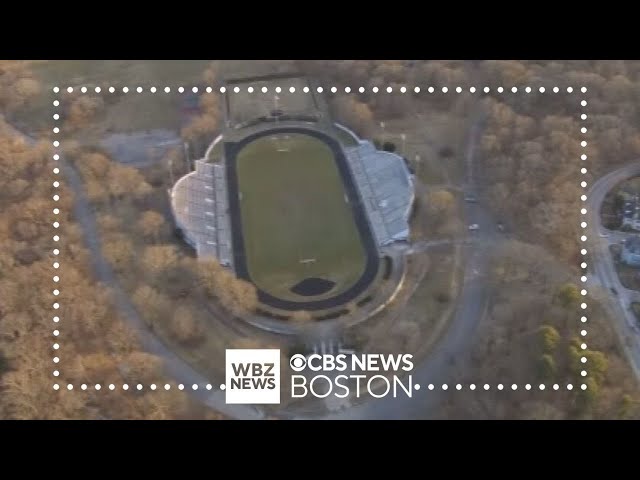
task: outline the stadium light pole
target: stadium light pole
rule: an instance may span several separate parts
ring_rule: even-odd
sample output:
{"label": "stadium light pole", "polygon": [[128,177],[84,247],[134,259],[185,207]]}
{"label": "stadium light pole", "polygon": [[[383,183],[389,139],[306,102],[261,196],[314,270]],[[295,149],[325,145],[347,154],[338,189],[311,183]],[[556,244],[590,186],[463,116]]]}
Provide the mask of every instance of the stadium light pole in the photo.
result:
{"label": "stadium light pole", "polygon": [[173,168],[173,160],[174,159],[170,158],[168,160],[169,171],[170,181],[170,185],[172,185],[172,187],[174,183]]}
{"label": "stadium light pole", "polygon": [[406,144],[406,135],[405,133],[401,133],[402,147],[402,152],[403,158],[406,154],[405,148]]}
{"label": "stadium light pole", "polygon": [[383,147],[384,149],[384,144],[386,140],[385,128],[385,124],[382,120],[380,123],[380,127],[382,128],[382,139]]}
{"label": "stadium light pole", "polygon": [[187,171],[190,172],[191,172],[191,166],[189,156],[189,147],[188,142],[184,142],[185,159],[187,167]]}

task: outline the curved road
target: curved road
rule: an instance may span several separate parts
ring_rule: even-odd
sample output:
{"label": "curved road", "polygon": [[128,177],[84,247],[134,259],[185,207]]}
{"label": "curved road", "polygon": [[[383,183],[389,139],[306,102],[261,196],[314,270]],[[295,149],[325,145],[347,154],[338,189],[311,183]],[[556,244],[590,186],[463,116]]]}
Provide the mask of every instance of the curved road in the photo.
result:
{"label": "curved road", "polygon": [[[616,272],[614,262],[609,250],[612,239],[624,237],[623,233],[606,230],[601,224],[600,209],[606,194],[620,182],[634,176],[640,175],[640,162],[634,162],[617,169],[602,177],[593,184],[587,195],[587,234],[588,251],[593,275],[587,275],[589,284],[603,287],[605,296],[610,300],[605,302],[604,306],[609,309],[614,319],[614,327],[637,378],[640,379],[640,332],[636,318],[630,307],[631,302],[640,300],[640,292],[623,287]],[[619,294],[614,294],[611,289],[615,289]]]}

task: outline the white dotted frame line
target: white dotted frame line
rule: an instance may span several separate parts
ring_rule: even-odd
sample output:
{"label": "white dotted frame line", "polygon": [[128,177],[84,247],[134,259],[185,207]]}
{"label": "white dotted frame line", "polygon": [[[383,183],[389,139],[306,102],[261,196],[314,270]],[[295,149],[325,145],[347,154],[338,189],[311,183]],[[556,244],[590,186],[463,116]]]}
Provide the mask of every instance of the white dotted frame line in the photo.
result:
{"label": "white dotted frame line", "polygon": [[[493,87],[486,86],[481,88],[473,86],[464,88],[460,86],[454,87],[441,86],[437,87],[432,86],[426,87],[415,86],[411,87],[404,86],[396,87],[389,86],[385,87],[365,87],[361,86],[356,89],[348,86],[344,87],[324,87],[320,86],[313,88],[306,86],[299,90],[306,94],[313,90],[317,93],[363,93],[367,92],[376,93],[416,93],[425,92],[432,93],[436,92],[445,94],[449,92],[462,93],[489,93],[493,92],[502,93],[506,92],[516,93],[520,92],[531,93],[572,93],[577,90],[570,86],[563,88],[556,86],[548,89],[543,86],[533,88],[529,86],[505,88],[501,86]],[[182,93],[191,91],[193,93],[212,93],[215,89],[216,93],[268,93],[272,90],[267,87],[255,88],[251,86],[241,88],[220,86],[215,88],[210,86],[202,87],[195,86],[188,88],[182,86],[176,87],[167,86],[159,88],[154,86],[148,87],[137,86],[131,88],[127,86],[119,87],[109,86],[104,92],[115,93],[155,93],[159,92],[170,93],[174,92]],[[79,87],[70,86],[65,88],[54,87],[53,92],[58,93],[100,93],[104,90],[100,86],[90,89],[85,86]],[[275,93],[294,93],[298,91],[295,86],[282,88],[278,86],[272,88]],[[581,87],[580,92],[585,93],[587,87]]]}
{"label": "white dotted frame line", "polygon": [[[487,383],[478,385],[474,383],[468,384],[458,384],[453,385],[445,384],[438,385],[432,384],[428,384],[426,388],[431,391],[436,389],[445,391],[451,389],[458,391],[465,389],[473,391],[477,389],[487,391],[492,390],[494,388],[500,391],[509,389],[513,391],[523,388],[528,391],[533,389],[543,391],[548,388],[557,391],[562,388],[570,391],[578,387],[570,383],[561,386],[559,383],[549,384],[540,383],[542,384],[533,385],[529,383],[522,385],[516,383],[508,384],[499,383],[494,387]],[[164,385],[153,383],[147,387],[142,384],[130,384],[126,383],[120,384],[94,384],[90,385],[83,383],[78,387],[84,391],[91,389],[99,391],[103,389],[111,391],[118,390],[124,390],[141,391],[147,388],[153,391],[162,390],[168,391],[175,387],[181,391],[187,389],[195,391],[202,389],[209,391],[213,390],[213,385],[209,383],[205,384],[194,384],[190,385],[165,383]],[[73,384],[66,384],[66,390],[72,390],[77,386]],[[419,390],[422,388],[420,384],[413,384],[414,390]],[[59,384],[54,384],[53,389],[58,391],[62,388]],[[224,391],[226,388],[225,384],[221,384],[218,389]],[[583,383],[580,388],[585,391],[587,386]]]}
{"label": "white dotted frame line", "polygon": [[[60,346],[57,339],[60,333],[57,325],[60,321],[60,317],[54,312],[53,321],[56,325],[53,335],[56,339],[53,348],[55,352],[53,362],[57,365],[60,361],[58,350]],[[129,391],[130,385],[125,383],[118,387],[112,383],[104,388],[110,391],[121,390]],[[60,158],[59,152],[60,144],[59,140],[53,140],[54,152],[53,159],[56,163]],[[79,386],[82,391],[92,388],[98,391],[102,389],[102,384],[97,383],[92,386],[84,383]],[[61,169],[56,166],[53,170],[54,178],[53,187],[57,189],[61,185],[57,179]],[[61,278],[56,274],[53,278],[54,284],[53,296],[59,296],[60,288],[57,284]],[[478,387],[472,383],[465,386],[459,383],[454,387],[458,392],[464,388],[474,391]],[[53,211],[55,217],[52,225],[56,231],[61,226],[57,219],[60,211],[56,206]],[[496,386],[499,391],[509,388],[515,392],[519,387],[518,383],[514,383],[506,387],[501,383]],[[585,121],[588,117],[584,110],[587,105],[587,100],[581,100],[581,111],[580,120]],[[199,385],[194,383],[191,388],[194,392],[201,388],[212,390],[213,386],[209,384]],[[581,252],[583,259],[582,268],[586,268],[586,257],[587,251],[583,248]],[[150,384],[148,388],[153,391],[161,389],[157,384]],[[390,86],[382,90],[387,93],[394,93],[394,88]],[[135,385],[135,390],[140,391],[144,389],[144,385],[139,383]],[[168,94],[173,91],[171,87],[166,86],[161,90]],[[57,122],[61,116],[54,110],[53,120]],[[561,387],[556,383],[549,387],[557,392]],[[476,87],[469,87],[469,93],[481,92]],[[172,388],[170,383],[166,383],[161,387],[168,391]],[[538,384],[537,388],[542,391],[547,388],[547,384]],[[53,263],[53,269],[58,270],[60,265],[57,259]],[[56,247],[52,252],[54,257],[58,257],[60,250]],[[81,86],[78,91],[85,93],[89,92],[86,86]],[[530,390],[535,387],[528,383],[524,385],[524,390]],[[491,390],[491,384],[485,384],[481,387],[486,391]],[[560,88],[556,86],[550,89],[553,93],[560,93]],[[57,108],[60,104],[60,100],[55,98],[52,105]],[[53,129],[53,134],[60,134],[60,128],[56,125]],[[574,384],[569,383],[564,386],[567,390],[573,390]],[[461,87],[456,87],[454,91],[458,93],[467,92]],[[488,94],[492,91],[490,87],[484,87],[481,91]],[[408,88],[403,86],[397,89],[401,93],[406,93]],[[582,148],[587,148],[588,142],[583,139],[580,144]],[[70,391],[74,389],[74,384],[68,383],[65,388]],[[61,390],[60,384],[54,382],[53,390]],[[69,94],[77,90],[70,86],[65,89]],[[538,93],[546,93],[546,88],[542,86],[538,88]],[[433,93],[437,90],[433,87],[427,87],[426,92]],[[502,87],[498,87],[494,90],[501,94],[506,90]],[[530,93],[534,90],[530,87],[524,87],[523,92]],[[57,366],[52,374],[57,378],[60,374]],[[60,198],[57,193],[53,195],[53,202],[58,202]],[[434,390],[437,385],[427,384],[427,390]],[[53,305],[53,310],[58,310],[60,306],[57,300]],[[134,90],[140,94],[145,91],[142,87],[138,87]],[[212,93],[213,87],[207,87],[203,89],[207,93]],[[316,87],[317,93],[324,93],[324,87]],[[352,93],[351,87],[344,87],[344,93]],[[57,232],[53,238],[54,242],[59,242],[60,238]],[[183,383],[175,386],[180,390],[187,388]],[[155,87],[150,87],[149,91],[154,94],[159,90]],[[372,87],[371,91],[376,94],[381,90],[377,87]],[[448,93],[449,87],[441,87],[440,92]],[[588,334],[585,328],[580,331],[582,338]],[[120,89],[124,93],[129,93],[129,88],[125,86]],[[185,87],[178,87],[177,90],[180,94],[185,92]],[[518,88],[514,86],[510,89],[512,93],[518,93]],[[219,87],[219,93],[226,93],[226,87]],[[332,93],[337,93],[337,87],[332,87],[328,90]],[[566,93],[573,93],[573,87],[566,87]],[[448,384],[443,384],[439,387],[443,390],[448,390]],[[580,306],[583,311],[587,309],[587,304],[583,302]],[[116,88],[112,86],[107,89],[111,93],[115,93]],[[417,85],[413,90],[419,94],[422,90]],[[95,87],[94,91],[98,94],[102,91],[101,87]],[[584,192],[581,196],[582,202],[586,202],[587,198]],[[53,92],[57,94],[61,91],[59,87],[54,87]],[[587,182],[581,181],[581,187],[586,190]],[[303,93],[309,93],[310,87],[303,87]],[[587,154],[581,154],[581,161],[587,160]],[[586,289],[581,289],[581,295],[586,297],[587,293]],[[581,131],[583,135],[587,133],[587,128],[582,126]],[[587,344],[583,342],[581,346],[582,351],[587,349]],[[583,220],[581,224],[582,230],[586,229],[587,225]],[[582,383],[579,388],[586,391],[587,385]],[[288,92],[293,93],[297,90],[292,85]],[[252,87],[248,87],[247,92],[252,93],[256,90]],[[266,93],[270,90],[266,87],[262,87],[261,92]],[[275,87],[276,94],[282,92],[281,87]],[[363,87],[359,87],[358,92],[363,93],[367,90]],[[587,238],[583,233],[580,240],[585,243]],[[586,377],[587,372],[586,368],[581,372],[581,376]],[[192,93],[198,93],[198,87],[192,87]],[[581,87],[580,92],[587,93],[587,87]],[[588,358],[581,356],[581,362],[585,364]],[[587,173],[587,169],[583,167],[580,172],[584,175]],[[582,315],[581,322],[586,323],[587,317]],[[239,87],[234,87],[234,93],[240,93]],[[581,214],[586,215],[586,208],[581,208]],[[587,278],[584,274],[580,280],[585,283]],[[420,384],[413,384],[416,390],[420,389]],[[221,384],[219,390],[225,390],[225,384]]]}
{"label": "white dotted frame line", "polygon": [[[53,373],[54,378],[60,375],[58,363],[60,362],[60,346],[58,338],[59,334],[58,324],[61,320],[57,312],[60,308],[60,303],[55,299],[52,306],[54,310],[52,319],[55,328],[52,333],[54,338],[54,342],[52,346],[54,353],[53,362],[55,366]],[[60,157],[59,153],[60,143],[56,136],[60,133],[60,128],[57,126],[60,116],[57,109],[60,105],[60,100],[56,97],[53,102],[54,111],[53,118],[55,124],[53,130],[54,135],[53,148],[54,148],[53,161],[57,163]],[[60,296],[60,287],[58,284],[60,280],[59,271],[60,265],[58,256],[60,252],[59,248],[54,248],[52,252],[54,259],[52,266],[54,270],[54,275],[52,279],[54,283],[53,292],[54,297]],[[54,219],[52,225],[54,229],[53,241],[57,244],[61,240],[57,230],[60,228],[59,217],[60,211],[56,204],[60,198],[54,189],[53,201],[54,205],[53,211]],[[60,186],[59,178],[60,170],[56,165],[53,169],[53,180],[52,187],[57,190]]]}
{"label": "white dotted frame line", "polygon": [[[583,126],[580,127],[581,138],[580,145],[582,149],[586,149],[588,145],[586,138],[588,130],[584,123],[588,118],[586,108],[588,104],[587,100],[583,99],[580,102],[580,120]],[[581,288],[580,293],[583,298],[579,308],[583,313],[580,318],[580,322],[586,325],[580,331],[580,337],[583,338],[587,336],[586,323],[588,319],[586,315],[587,304],[586,302],[588,293],[586,288]],[[587,226],[586,218],[587,210],[584,206],[580,208],[580,213],[582,217],[580,224],[582,231],[581,240],[583,243],[587,241],[586,230]],[[588,373],[586,364],[588,360],[584,353],[579,360],[584,366],[580,373],[581,377],[587,377]],[[588,186],[587,182],[583,180],[580,183],[583,193],[580,198],[582,202],[586,205],[587,197],[585,193]],[[587,265],[587,249],[583,247],[580,251],[582,258],[581,268],[586,269]],[[581,275],[580,279],[582,283],[586,283],[587,279],[586,271]],[[588,172],[587,167],[581,167],[580,170],[581,175],[585,176]],[[580,158],[582,162],[586,161],[589,156],[585,153],[581,153]],[[583,341],[581,344],[581,350],[587,350],[587,344]],[[586,391],[587,385],[583,383],[580,387]],[[586,88],[582,86],[581,92],[586,94]]]}

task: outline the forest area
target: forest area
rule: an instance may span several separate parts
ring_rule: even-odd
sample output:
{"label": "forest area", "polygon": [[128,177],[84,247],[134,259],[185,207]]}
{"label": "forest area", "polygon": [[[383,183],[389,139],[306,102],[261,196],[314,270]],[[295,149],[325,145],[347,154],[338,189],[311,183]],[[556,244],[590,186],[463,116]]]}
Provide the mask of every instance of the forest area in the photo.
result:
{"label": "forest area", "polygon": [[[165,378],[161,359],[143,351],[135,335],[114,310],[108,289],[96,282],[81,232],[73,217],[73,194],[65,185],[59,168],[53,166],[51,144],[44,139],[32,145],[0,118],[0,240],[4,248],[0,255],[0,419],[131,419],[220,418],[218,414],[205,409],[176,388],[164,390]],[[5,62],[0,65],[0,103],[3,113],[9,115],[40,91],[24,65]],[[119,172],[121,181],[131,177],[131,172]],[[144,389],[136,390],[138,382],[146,384]],[[152,391],[148,386],[155,382],[158,390]]]}

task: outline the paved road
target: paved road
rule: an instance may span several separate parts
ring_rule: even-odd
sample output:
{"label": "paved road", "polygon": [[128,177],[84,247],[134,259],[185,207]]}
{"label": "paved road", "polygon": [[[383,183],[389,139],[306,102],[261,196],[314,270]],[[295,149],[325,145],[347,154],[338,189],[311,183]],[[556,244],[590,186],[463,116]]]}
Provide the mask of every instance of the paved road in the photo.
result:
{"label": "paved road", "polygon": [[[609,250],[610,243],[619,242],[625,235],[618,232],[611,232],[602,227],[599,211],[606,194],[618,183],[628,178],[640,175],[640,162],[635,162],[617,169],[602,177],[593,184],[587,195],[587,247],[591,263],[588,267],[593,274],[587,274],[588,285],[597,285],[603,288],[604,305],[612,314],[614,325],[635,374],[640,380],[640,335],[636,318],[630,308],[631,301],[640,301],[640,292],[629,290],[622,286],[615,269],[614,262]],[[612,287],[617,291],[617,295],[612,292]],[[604,238],[602,234],[610,236]]]}

